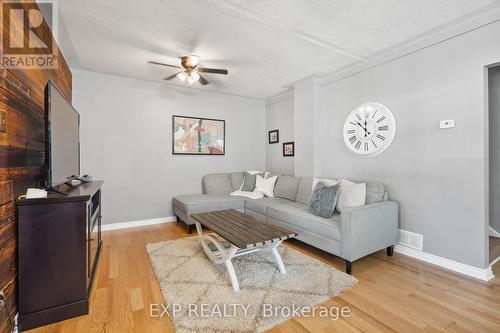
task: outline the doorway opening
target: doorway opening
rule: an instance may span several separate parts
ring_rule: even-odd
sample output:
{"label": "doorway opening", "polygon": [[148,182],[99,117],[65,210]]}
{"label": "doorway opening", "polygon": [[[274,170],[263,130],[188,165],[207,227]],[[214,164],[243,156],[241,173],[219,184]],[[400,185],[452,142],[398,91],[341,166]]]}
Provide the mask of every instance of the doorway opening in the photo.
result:
{"label": "doorway opening", "polygon": [[489,151],[488,165],[489,171],[489,185],[489,235],[488,239],[489,243],[488,250],[489,250],[488,257],[490,266],[500,259],[500,65],[496,65],[488,68],[488,116],[488,129],[489,143],[488,147]]}

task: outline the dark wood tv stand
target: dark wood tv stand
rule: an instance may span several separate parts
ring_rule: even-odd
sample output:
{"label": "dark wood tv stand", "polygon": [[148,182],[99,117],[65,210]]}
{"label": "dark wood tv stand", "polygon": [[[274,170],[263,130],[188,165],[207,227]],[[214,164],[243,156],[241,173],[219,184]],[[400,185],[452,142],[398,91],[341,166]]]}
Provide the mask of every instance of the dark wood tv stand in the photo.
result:
{"label": "dark wood tv stand", "polygon": [[88,314],[90,297],[94,278],[98,264],[102,244],[101,235],[101,191],[102,181],[96,181],[69,188],[66,195],[50,193],[47,198],[35,199],[17,199],[18,223],[18,293],[19,329],[23,331],[80,315]]}

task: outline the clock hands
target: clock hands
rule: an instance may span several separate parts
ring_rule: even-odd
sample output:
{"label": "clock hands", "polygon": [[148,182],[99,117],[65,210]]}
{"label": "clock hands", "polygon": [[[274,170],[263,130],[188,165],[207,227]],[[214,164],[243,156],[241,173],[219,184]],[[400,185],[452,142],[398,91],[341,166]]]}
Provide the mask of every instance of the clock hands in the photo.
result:
{"label": "clock hands", "polygon": [[363,127],[363,125],[357,121],[356,122],[360,127],[364,129],[365,133],[365,137],[368,135],[366,134],[371,135],[371,134],[366,128],[366,119],[365,121],[365,127]]}

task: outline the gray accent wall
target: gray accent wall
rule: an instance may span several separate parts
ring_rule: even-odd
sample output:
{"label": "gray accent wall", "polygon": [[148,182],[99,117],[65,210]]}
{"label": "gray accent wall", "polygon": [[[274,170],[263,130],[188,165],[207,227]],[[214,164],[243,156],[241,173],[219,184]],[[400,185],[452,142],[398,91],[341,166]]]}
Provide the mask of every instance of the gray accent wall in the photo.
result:
{"label": "gray accent wall", "polygon": [[490,176],[489,180],[490,190],[490,203],[489,207],[490,215],[490,219],[489,224],[495,231],[500,233],[500,150],[500,65],[489,69],[488,78],[489,82],[489,132],[490,142],[489,146],[490,156],[489,164]]}
{"label": "gray accent wall", "polygon": [[[279,174],[288,175],[294,175],[294,157],[284,157],[282,151],[284,141],[285,142],[290,142],[294,141],[294,110],[293,93],[287,91],[287,93],[280,95],[276,100],[266,102],[266,170]],[[268,131],[274,130],[279,129],[279,143],[275,144],[268,144]]]}
{"label": "gray accent wall", "polygon": [[[410,53],[357,71],[346,69],[345,76],[328,76],[328,83],[318,84],[314,77],[298,83],[294,88],[294,133],[296,145],[295,174],[301,176],[313,176],[377,181],[385,185],[391,199],[400,203],[400,228],[423,235],[423,252],[481,268],[487,267],[488,261],[487,171],[488,167],[486,101],[485,66],[500,62],[500,21],[479,28]],[[387,105],[393,111],[397,124],[397,132],[393,143],[386,151],[376,157],[364,158],[353,155],[344,144],[342,132],[345,119],[354,108],[365,102],[378,102]],[[439,120],[455,119],[454,129],[439,129]],[[320,115],[316,114],[320,104]]]}
{"label": "gray accent wall", "polygon": [[[484,66],[500,62],[500,22],[497,22],[329,84],[323,88],[324,101],[322,170],[324,176],[374,180],[386,185],[391,198],[400,202],[400,228],[423,235],[425,252],[481,268],[486,267],[487,227],[485,185],[485,87]],[[342,129],[345,119],[351,110],[364,102],[379,102],[388,106],[394,114],[397,124],[397,132],[393,144],[383,154],[370,158],[355,157],[345,146],[342,137]],[[456,128],[439,130],[439,120],[455,119]]]}
{"label": "gray accent wall", "polygon": [[[265,103],[260,100],[207,92],[200,90],[177,87],[167,84],[125,78],[77,70],[73,70],[73,102],[81,117],[81,161],[82,173],[89,173],[96,179],[104,179],[103,196],[103,218],[105,224],[172,216],[172,197],[181,194],[201,193],[201,179],[204,174],[261,169],[265,168]],[[226,120],[226,156],[172,156],[172,118],[173,114],[221,119]]]}

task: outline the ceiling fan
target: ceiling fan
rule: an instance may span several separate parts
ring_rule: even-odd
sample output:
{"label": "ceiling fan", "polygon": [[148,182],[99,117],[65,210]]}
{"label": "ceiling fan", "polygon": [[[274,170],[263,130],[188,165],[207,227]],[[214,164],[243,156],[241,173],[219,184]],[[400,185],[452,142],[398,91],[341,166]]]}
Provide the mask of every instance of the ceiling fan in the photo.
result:
{"label": "ceiling fan", "polygon": [[192,84],[198,81],[203,85],[209,84],[206,78],[199,73],[204,73],[219,74],[228,75],[228,69],[219,69],[203,67],[198,67],[199,61],[199,57],[194,55],[188,55],[180,57],[182,66],[168,64],[152,61],[148,61],[148,63],[153,64],[165,66],[175,68],[183,69],[182,71],[167,77],[163,80],[171,80],[177,77],[179,79],[183,82],[187,82],[188,85]]}

